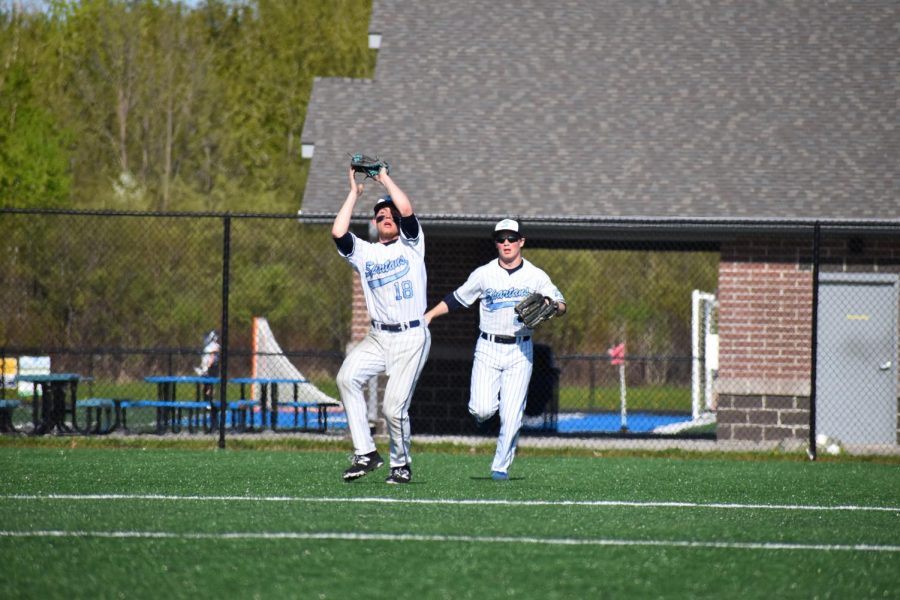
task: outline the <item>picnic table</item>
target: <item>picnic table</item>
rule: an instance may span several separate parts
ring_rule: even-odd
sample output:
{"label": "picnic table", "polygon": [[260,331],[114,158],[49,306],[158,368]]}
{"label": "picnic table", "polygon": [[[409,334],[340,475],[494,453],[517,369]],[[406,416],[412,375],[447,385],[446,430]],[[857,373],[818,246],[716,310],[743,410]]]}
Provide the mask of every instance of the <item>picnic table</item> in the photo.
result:
{"label": "picnic table", "polygon": [[[194,376],[170,376],[149,376],[144,378],[145,382],[157,384],[157,399],[153,401],[131,401],[127,402],[127,408],[144,406],[157,408],[157,433],[164,433],[167,428],[176,433],[181,428],[182,411],[186,411],[188,418],[188,426],[190,433],[201,426],[201,417],[213,407],[203,397],[203,385],[220,383],[220,378],[216,377]],[[177,387],[178,383],[187,384],[193,384],[195,388],[195,401],[178,401],[177,396]],[[202,426],[207,430],[213,429],[204,416]]]}
{"label": "picnic table", "polygon": [[[260,421],[261,429],[269,427],[275,432],[279,427],[279,408],[294,408],[294,429],[310,430],[308,412],[310,408],[317,408],[317,431],[324,432],[327,428],[327,413],[326,408],[334,403],[300,401],[300,385],[312,385],[306,378],[279,378],[249,377],[232,379],[228,381],[241,385],[240,394],[241,399],[248,399],[245,386],[251,385],[259,386],[259,395]],[[293,391],[292,398],[288,399],[279,398],[279,384],[286,384],[292,386]],[[302,412],[303,424],[301,428],[299,421],[300,410]]]}
{"label": "picnic table", "polygon": [[[55,432],[59,434],[73,433],[73,428],[77,428],[75,410],[77,399],[77,387],[82,378],[81,374],[73,373],[52,373],[48,374],[37,374],[19,375],[18,381],[34,383],[32,402],[32,410],[33,434],[40,435]],[[67,424],[65,418],[67,413],[72,415],[72,428]],[[67,407],[67,397],[69,402]]]}

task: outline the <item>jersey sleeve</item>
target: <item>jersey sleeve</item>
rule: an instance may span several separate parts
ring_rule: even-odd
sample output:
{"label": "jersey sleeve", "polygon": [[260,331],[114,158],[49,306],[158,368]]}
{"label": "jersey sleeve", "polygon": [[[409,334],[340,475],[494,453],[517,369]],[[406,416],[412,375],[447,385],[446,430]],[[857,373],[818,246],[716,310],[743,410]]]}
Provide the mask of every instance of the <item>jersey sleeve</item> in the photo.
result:
{"label": "jersey sleeve", "polygon": [[452,293],[455,298],[463,307],[470,308],[482,295],[484,288],[482,281],[482,269],[479,268],[472,272],[465,283]]}
{"label": "jersey sleeve", "polygon": [[343,253],[340,246],[338,246],[338,252],[343,258],[355,268],[359,269],[362,264],[363,266],[368,255],[368,247],[372,244],[349,232],[352,241],[351,250],[347,255]]}
{"label": "jersey sleeve", "polygon": [[354,246],[353,235],[349,231],[342,236],[333,239],[339,253],[345,258],[351,254],[352,254]]}
{"label": "jersey sleeve", "polygon": [[400,217],[399,227],[404,237],[410,240],[418,239],[421,230],[419,221],[415,214],[412,214],[407,217]]}
{"label": "jersey sleeve", "polygon": [[424,233],[415,214],[405,217],[401,217],[401,222],[399,227],[400,231],[400,240],[404,245],[413,249],[419,256],[424,256],[425,247],[424,242]]}
{"label": "jersey sleeve", "polygon": [[541,275],[542,275],[539,289],[537,291],[541,294],[550,298],[557,302],[565,303],[565,300],[562,294],[555,284],[553,284],[548,275],[541,270]]}

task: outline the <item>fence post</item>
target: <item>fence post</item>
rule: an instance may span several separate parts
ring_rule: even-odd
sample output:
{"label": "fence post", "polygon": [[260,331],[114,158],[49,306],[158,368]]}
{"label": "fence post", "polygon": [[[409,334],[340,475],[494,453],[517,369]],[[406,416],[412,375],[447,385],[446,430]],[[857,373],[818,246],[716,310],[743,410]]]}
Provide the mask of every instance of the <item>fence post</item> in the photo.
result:
{"label": "fence post", "polygon": [[93,349],[89,354],[88,365],[89,363],[88,373],[89,379],[88,383],[89,393],[92,398],[94,395],[94,386],[93,388],[95,377],[95,366],[94,362],[95,356]]}
{"label": "fence post", "polygon": [[595,404],[595,392],[596,380],[595,373],[596,367],[595,369],[596,357],[588,357],[589,367],[590,381],[589,404],[589,408],[594,410]]}
{"label": "fence post", "polygon": [[223,219],[223,256],[222,309],[221,325],[222,337],[220,364],[220,384],[219,389],[220,395],[219,424],[219,433],[218,448],[225,449],[225,423],[227,404],[228,361],[229,349],[229,333],[228,329],[229,317],[229,284],[231,217],[227,212]]}
{"label": "fence post", "polygon": [[816,407],[817,385],[817,351],[819,274],[821,226],[817,219],[813,227],[812,272],[813,283],[812,296],[811,351],[809,429],[808,456],[811,461],[815,461],[817,457],[816,440]]}
{"label": "fence post", "polygon": [[0,399],[5,399],[6,391],[6,378],[5,374],[6,368],[6,358],[7,352],[5,346],[0,348]]}

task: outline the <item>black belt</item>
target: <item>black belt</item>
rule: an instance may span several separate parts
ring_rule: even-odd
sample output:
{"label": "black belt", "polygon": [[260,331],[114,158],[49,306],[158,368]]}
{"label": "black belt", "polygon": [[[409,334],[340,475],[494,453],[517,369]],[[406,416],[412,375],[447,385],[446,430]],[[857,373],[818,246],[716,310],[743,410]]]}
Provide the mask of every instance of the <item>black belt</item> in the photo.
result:
{"label": "black belt", "polygon": [[374,328],[391,332],[399,332],[420,326],[421,322],[418,320],[397,324],[387,324],[378,322],[373,320],[371,323]]}
{"label": "black belt", "polygon": [[531,339],[531,336],[525,336],[519,337],[498,335],[481,332],[480,337],[486,340],[503,344],[513,344],[522,341],[527,341]]}

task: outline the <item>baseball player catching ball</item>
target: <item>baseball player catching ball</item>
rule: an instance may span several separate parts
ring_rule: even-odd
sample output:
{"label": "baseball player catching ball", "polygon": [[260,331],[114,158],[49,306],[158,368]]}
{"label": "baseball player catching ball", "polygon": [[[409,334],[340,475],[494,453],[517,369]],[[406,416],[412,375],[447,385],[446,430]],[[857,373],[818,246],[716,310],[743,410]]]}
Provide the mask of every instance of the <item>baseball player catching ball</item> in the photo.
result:
{"label": "baseball player catching ball", "polygon": [[480,299],[480,334],[476,344],[470,388],[469,411],[480,424],[492,417],[499,409],[501,426],[491,473],[493,480],[507,480],[509,468],[513,461],[525,407],[527,392],[533,368],[532,329],[519,319],[516,309],[526,298],[539,294],[540,302],[547,308],[544,319],[565,314],[566,308],[563,296],[545,272],[523,258],[522,249],[525,243],[517,221],[505,218],[494,227],[494,240],[498,253],[498,260],[493,260],[473,271],[466,282],[424,315],[427,325],[435,318],[462,307],[467,308]]}
{"label": "baseball player catching ball", "polygon": [[390,473],[385,482],[395,484],[410,483],[411,473],[409,407],[415,386],[430,350],[431,338],[423,316],[426,306],[426,272],[424,262],[424,235],[407,195],[396,185],[384,167],[373,178],[387,190],[388,195],[379,199],[374,206],[374,222],[378,235],[376,244],[366,241],[349,232],[350,221],[356,203],[363,192],[363,186],[356,181],[352,167],[349,174],[350,191],[333,224],[332,234],[338,251],[360,275],[371,327],[365,338],[349,352],[337,376],[337,383],[345,410],[354,448],[351,466],[342,474],[345,481],[353,481],[382,466],[384,462],[378,452],[370,431],[363,388],[373,376],[385,372],[388,377],[382,405],[390,438]]}

